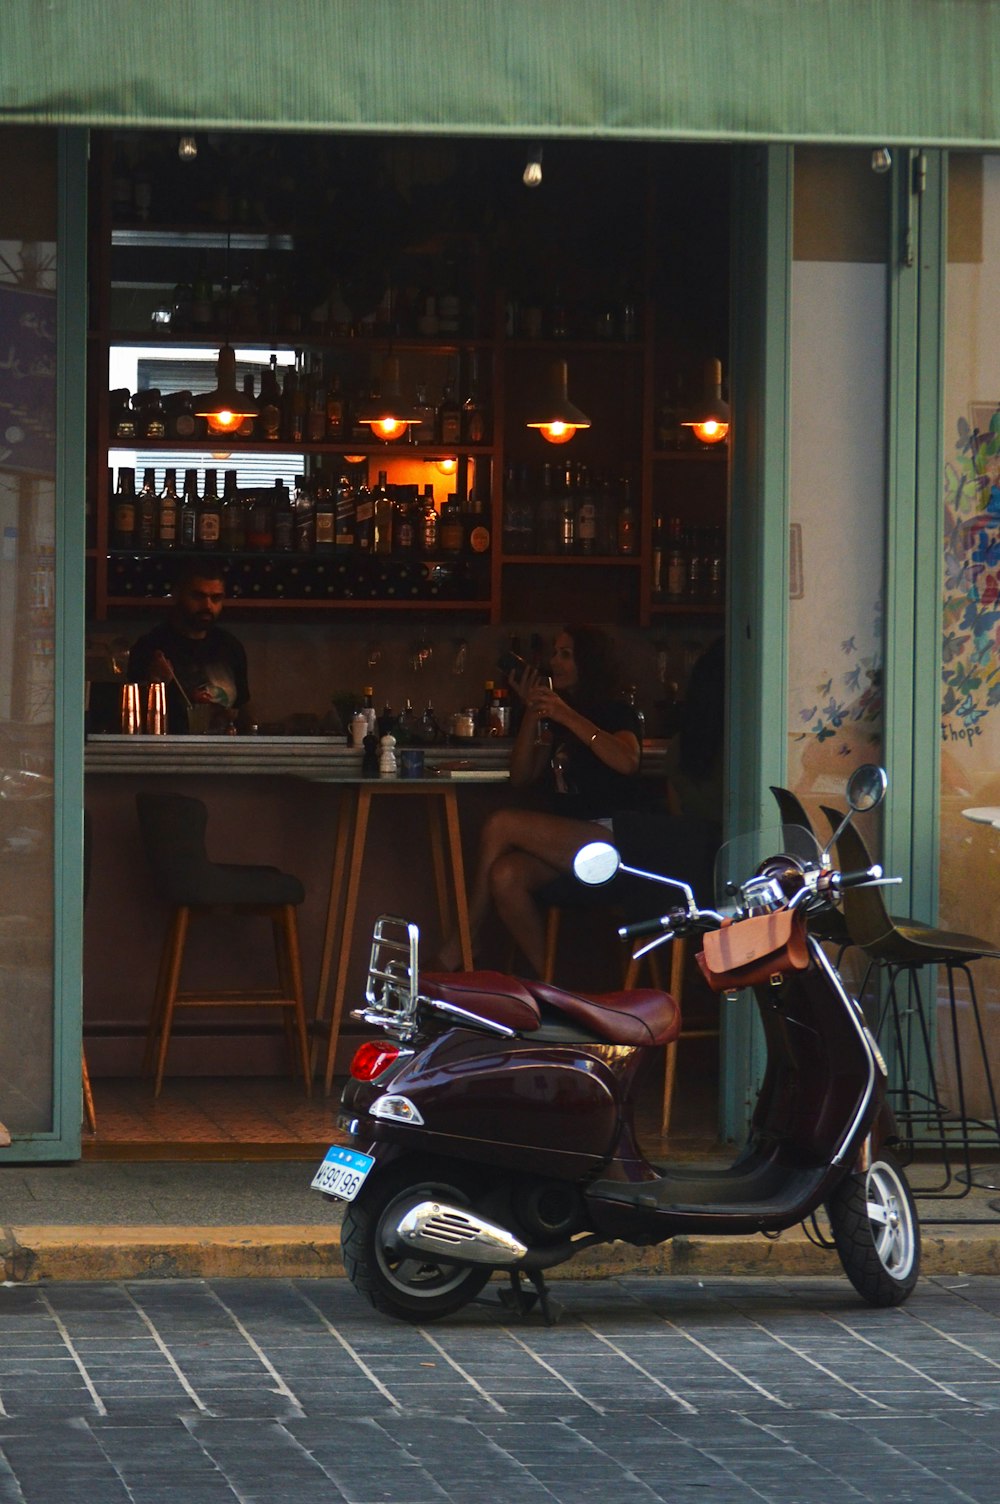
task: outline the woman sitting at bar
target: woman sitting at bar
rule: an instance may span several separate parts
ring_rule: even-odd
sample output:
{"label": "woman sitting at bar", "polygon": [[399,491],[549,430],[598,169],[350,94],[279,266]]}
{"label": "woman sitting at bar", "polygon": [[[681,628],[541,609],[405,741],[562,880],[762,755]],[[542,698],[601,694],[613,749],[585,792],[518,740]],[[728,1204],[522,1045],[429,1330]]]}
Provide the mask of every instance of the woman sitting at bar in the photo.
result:
{"label": "woman sitting at bar", "polygon": [[[510,774],[513,787],[541,784],[545,809],[508,808],[493,812],[484,824],[469,903],[470,928],[473,946],[492,905],[532,968],[540,976],[544,962],[544,917],[535,895],[556,877],[571,872],[574,855],[585,843],[606,837],[615,812],[638,804],[641,761],[641,723],[635,709],[625,701],[611,636],[595,626],[572,626],[557,635],[550,660],[551,681],[529,666],[509,679],[525,710],[512,750]],[[450,938],[439,957],[441,969],[456,970],[461,962],[457,938]]]}

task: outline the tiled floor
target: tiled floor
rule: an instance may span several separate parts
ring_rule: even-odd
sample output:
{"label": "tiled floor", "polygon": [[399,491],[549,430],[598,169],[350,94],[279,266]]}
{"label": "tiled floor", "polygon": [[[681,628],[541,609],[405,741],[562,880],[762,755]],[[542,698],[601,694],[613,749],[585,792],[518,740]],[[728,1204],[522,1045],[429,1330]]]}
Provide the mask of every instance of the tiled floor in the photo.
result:
{"label": "tiled floor", "polygon": [[178,1078],[166,1080],[159,1100],[154,1097],[150,1079],[98,1079],[93,1081],[97,1126],[97,1136],[84,1133],[84,1158],[312,1157],[318,1148],[325,1150],[335,1135],[337,1096],[324,1100],[321,1083],[307,1100],[300,1087],[282,1078]]}
{"label": "tiled floor", "polygon": [[[336,1140],[337,1084],[331,1097],[324,1099],[321,1082],[315,1085],[312,1099],[305,1098],[300,1087],[284,1077],[196,1078],[166,1078],[159,1099],[154,1098],[151,1079],[96,1078],[93,1083],[97,1123],[97,1136],[84,1132],[84,1158],[93,1159],[287,1159],[310,1158]],[[671,1142],[702,1145],[714,1139],[716,1078],[714,1068],[715,1040],[690,1041],[681,1046],[685,1053],[678,1075],[671,1134]],[[639,1125],[643,1140],[652,1153],[658,1144],[658,1113],[662,1074],[650,1068],[639,1105]]]}

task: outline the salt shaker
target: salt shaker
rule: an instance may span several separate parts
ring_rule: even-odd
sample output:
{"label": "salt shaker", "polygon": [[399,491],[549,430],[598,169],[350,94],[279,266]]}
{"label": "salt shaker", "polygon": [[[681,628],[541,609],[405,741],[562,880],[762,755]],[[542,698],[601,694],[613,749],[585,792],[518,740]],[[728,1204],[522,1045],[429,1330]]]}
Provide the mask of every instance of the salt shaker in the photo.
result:
{"label": "salt shaker", "polygon": [[380,746],[379,773],[380,777],[397,777],[398,769],[396,753],[396,739],[390,733],[381,738]]}
{"label": "salt shaker", "polygon": [[359,710],[353,716],[349,724],[350,745],[354,748],[359,750],[363,748],[365,737],[368,733],[368,722],[366,716]]}

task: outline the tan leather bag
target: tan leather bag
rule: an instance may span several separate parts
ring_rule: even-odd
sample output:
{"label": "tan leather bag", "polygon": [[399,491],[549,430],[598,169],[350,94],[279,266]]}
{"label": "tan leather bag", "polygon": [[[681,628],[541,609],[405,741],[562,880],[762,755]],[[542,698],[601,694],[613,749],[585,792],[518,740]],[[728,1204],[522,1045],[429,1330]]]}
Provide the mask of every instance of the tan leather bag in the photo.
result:
{"label": "tan leather bag", "polygon": [[783,909],[776,912],[735,921],[725,920],[721,928],[704,935],[704,950],[697,955],[698,963],[709,986],[718,993],[761,984],[779,985],[789,973],[806,969],[810,961],[804,920],[798,912]]}

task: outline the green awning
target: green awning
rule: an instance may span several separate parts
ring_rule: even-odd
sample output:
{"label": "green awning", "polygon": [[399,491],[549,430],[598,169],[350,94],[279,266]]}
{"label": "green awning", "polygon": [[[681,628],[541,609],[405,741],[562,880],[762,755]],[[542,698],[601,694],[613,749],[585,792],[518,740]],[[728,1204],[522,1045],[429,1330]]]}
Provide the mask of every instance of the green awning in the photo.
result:
{"label": "green awning", "polygon": [[4,0],[0,10],[0,120],[25,123],[539,135],[592,135],[638,139],[701,139],[974,145],[1000,143],[999,6],[989,0],[279,0]]}

